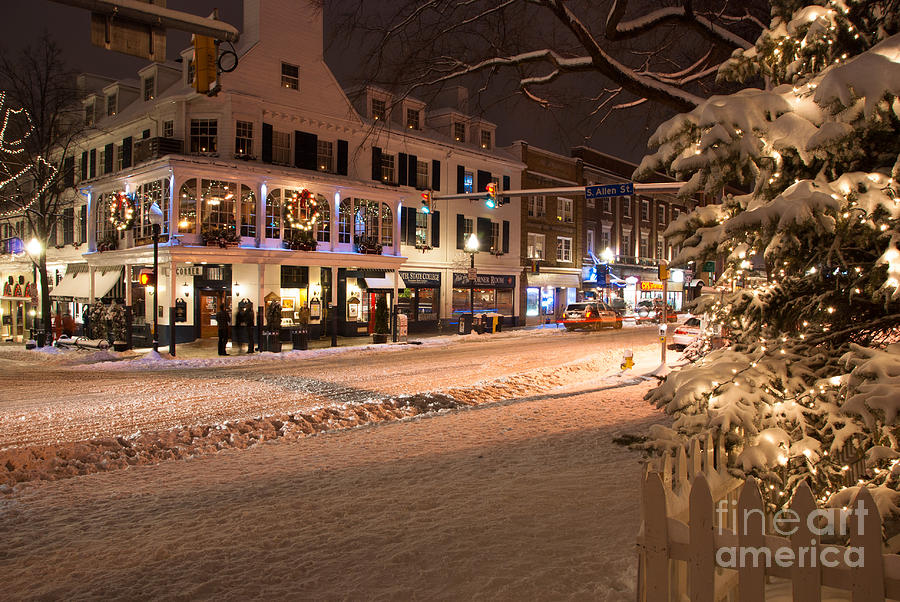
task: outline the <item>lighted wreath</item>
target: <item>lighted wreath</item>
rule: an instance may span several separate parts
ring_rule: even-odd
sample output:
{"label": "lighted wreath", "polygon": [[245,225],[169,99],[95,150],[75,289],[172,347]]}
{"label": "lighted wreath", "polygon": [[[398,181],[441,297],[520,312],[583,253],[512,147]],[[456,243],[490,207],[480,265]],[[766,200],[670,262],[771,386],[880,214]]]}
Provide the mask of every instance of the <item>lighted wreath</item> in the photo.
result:
{"label": "lighted wreath", "polygon": [[123,231],[131,228],[134,220],[134,215],[135,203],[132,195],[129,195],[121,190],[114,195],[109,204],[109,222],[119,231]]}
{"label": "lighted wreath", "polygon": [[284,217],[289,227],[305,231],[311,231],[319,218],[319,213],[317,207],[318,204],[313,194],[307,189],[304,189],[298,193],[295,191],[286,195],[284,206]]}

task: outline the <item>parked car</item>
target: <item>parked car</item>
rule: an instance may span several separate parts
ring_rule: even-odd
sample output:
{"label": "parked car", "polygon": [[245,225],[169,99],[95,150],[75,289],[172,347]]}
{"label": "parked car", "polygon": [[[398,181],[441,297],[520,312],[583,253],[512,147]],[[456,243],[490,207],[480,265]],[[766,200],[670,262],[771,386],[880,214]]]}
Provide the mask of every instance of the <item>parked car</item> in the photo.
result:
{"label": "parked car", "polygon": [[622,328],[622,317],[609,305],[602,302],[593,301],[568,304],[561,321],[568,330],[583,329],[596,330],[605,327],[609,327],[617,329]]}
{"label": "parked car", "polygon": [[661,312],[667,311],[667,322],[677,322],[677,315],[673,308],[669,305],[664,305],[659,299],[645,299],[640,301],[635,308],[635,313],[638,320],[644,321],[657,319]]}
{"label": "parked car", "polygon": [[691,317],[683,324],[678,326],[674,331],[672,338],[672,346],[675,348],[683,349],[692,343],[700,336],[702,329],[700,319],[696,317]]}

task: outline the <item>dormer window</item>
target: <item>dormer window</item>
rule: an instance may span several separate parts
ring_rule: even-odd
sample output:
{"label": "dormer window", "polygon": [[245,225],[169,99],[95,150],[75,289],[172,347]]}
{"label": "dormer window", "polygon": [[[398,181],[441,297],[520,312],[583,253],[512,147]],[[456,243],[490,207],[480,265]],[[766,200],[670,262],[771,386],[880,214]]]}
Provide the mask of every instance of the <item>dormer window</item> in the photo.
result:
{"label": "dormer window", "polygon": [[481,130],[481,148],[488,150],[492,148],[492,136],[490,131]]}
{"label": "dormer window", "polygon": [[187,60],[187,64],[186,77],[187,81],[186,82],[188,86],[193,86],[195,77],[195,63],[192,57]]}
{"label": "dormer window", "polygon": [[372,120],[384,120],[386,117],[386,104],[384,100],[380,99],[372,99]]}
{"label": "dormer window", "polygon": [[281,74],[281,84],[283,88],[299,90],[299,66],[286,63],[282,63]]}
{"label": "dormer window", "polygon": [[106,112],[107,116],[114,116],[117,111],[117,94],[113,93],[107,97],[107,110]]}
{"label": "dormer window", "polygon": [[465,133],[465,124],[458,122],[453,123],[454,137],[455,141],[464,143],[466,139]]}
{"label": "dormer window", "polygon": [[92,127],[94,124],[94,102],[90,101],[84,108],[84,123],[85,127]]}
{"label": "dormer window", "polygon": [[406,122],[408,129],[416,130],[420,130],[420,111],[412,109],[407,109]]}
{"label": "dormer window", "polygon": [[144,78],[143,81],[143,100],[148,101],[154,99],[155,95],[155,79],[152,75]]}

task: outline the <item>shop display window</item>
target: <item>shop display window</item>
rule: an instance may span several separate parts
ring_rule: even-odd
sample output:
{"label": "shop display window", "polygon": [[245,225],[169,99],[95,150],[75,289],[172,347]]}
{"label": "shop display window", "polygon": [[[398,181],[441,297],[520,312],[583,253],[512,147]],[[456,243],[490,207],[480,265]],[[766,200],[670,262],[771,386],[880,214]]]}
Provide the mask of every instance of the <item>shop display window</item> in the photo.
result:
{"label": "shop display window", "polygon": [[535,287],[526,289],[526,316],[538,316],[540,312],[540,289]]}

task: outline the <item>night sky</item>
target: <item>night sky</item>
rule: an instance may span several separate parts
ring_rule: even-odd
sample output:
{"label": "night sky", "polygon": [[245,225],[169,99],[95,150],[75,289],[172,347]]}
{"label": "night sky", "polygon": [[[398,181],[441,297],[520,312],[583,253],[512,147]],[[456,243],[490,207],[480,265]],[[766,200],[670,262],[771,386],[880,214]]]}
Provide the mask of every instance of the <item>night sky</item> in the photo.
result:
{"label": "night sky", "polygon": [[[498,145],[506,145],[518,139],[567,155],[569,147],[582,144],[637,162],[646,148],[646,141],[659,121],[659,117],[649,117],[645,109],[617,113],[596,131],[589,142],[583,140],[586,130],[578,116],[565,111],[548,112],[512,94],[514,90],[498,87],[490,92],[495,95],[484,104],[484,117],[498,124]],[[69,66],[78,71],[92,72],[113,77],[137,79],[137,70],[147,64],[143,60],[93,47],[90,42],[90,17],[87,11],[45,0],[5,0],[0,25],[0,48],[4,52],[17,52],[29,43],[36,42],[46,29],[64,50]],[[167,7],[206,16],[216,7],[219,11],[219,18],[242,29],[242,0],[168,0]],[[355,57],[346,55],[341,44],[328,45],[331,13],[326,10],[326,58],[339,80],[347,87],[358,83],[360,75],[352,70],[358,63]],[[167,42],[167,52],[170,60],[190,44],[189,34],[170,30]]]}

